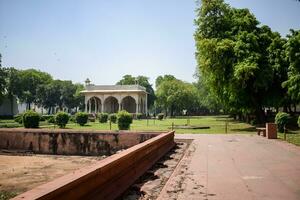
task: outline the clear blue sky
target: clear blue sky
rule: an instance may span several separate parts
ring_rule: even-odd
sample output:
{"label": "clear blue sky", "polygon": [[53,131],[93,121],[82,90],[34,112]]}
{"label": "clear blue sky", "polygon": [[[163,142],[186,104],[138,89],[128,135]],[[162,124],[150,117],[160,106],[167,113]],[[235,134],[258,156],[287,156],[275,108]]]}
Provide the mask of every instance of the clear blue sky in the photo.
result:
{"label": "clear blue sky", "polygon": [[[172,74],[181,79],[190,82],[194,81],[193,75],[196,67],[194,55],[195,49],[193,35],[195,28],[193,24],[195,13],[196,4],[194,0],[41,0],[0,0],[0,52],[2,56],[3,65],[22,69],[29,68],[36,68],[49,73],[55,78],[83,82],[88,76],[95,84],[115,84],[124,74],[141,75],[148,76],[153,84],[157,75]],[[259,21],[285,36],[290,28],[300,29],[300,3],[295,0],[226,0],[232,6],[242,8],[247,7],[255,14]]]}

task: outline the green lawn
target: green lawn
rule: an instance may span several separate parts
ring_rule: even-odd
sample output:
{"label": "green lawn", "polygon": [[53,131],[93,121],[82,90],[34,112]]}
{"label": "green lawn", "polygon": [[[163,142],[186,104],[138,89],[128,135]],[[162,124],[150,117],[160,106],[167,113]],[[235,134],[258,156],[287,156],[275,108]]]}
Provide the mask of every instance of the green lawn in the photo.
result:
{"label": "green lawn", "polygon": [[[256,128],[246,123],[234,121],[234,120],[225,116],[200,116],[196,117],[191,117],[189,120],[189,124],[192,126],[209,126],[209,129],[184,129],[176,128],[176,126],[182,126],[188,123],[188,118],[170,118],[162,120],[155,120],[151,119],[147,120],[134,120],[131,126],[131,130],[136,131],[165,131],[172,130],[172,124],[174,125],[176,133],[180,133],[182,134],[187,133],[200,134],[204,133],[209,134],[221,134],[226,133],[225,128],[225,124],[228,123],[227,130],[228,134],[234,133],[239,134],[256,134]],[[66,128],[69,129],[94,130],[110,130],[110,124],[106,123],[102,124],[98,122],[90,122],[84,126],[80,126],[74,123],[69,123]],[[300,130],[296,131],[290,131],[287,135],[287,141],[300,146]],[[20,127],[21,125],[17,123],[12,120],[0,120],[0,127],[13,127],[15,126]],[[59,127],[46,123],[48,122],[41,122],[40,125],[41,128],[53,128],[57,129]],[[117,125],[115,124],[111,124],[111,130],[118,130]],[[278,137],[283,140],[283,134],[279,133]]]}
{"label": "green lawn", "polygon": [[[172,124],[174,125],[176,133],[225,133],[225,122],[229,123],[228,124],[227,133],[254,133],[256,129],[248,124],[237,122],[225,116],[201,116],[199,117],[191,117],[189,120],[189,125],[194,126],[209,126],[209,129],[184,129],[176,128],[176,126],[182,126],[188,123],[188,118],[172,118],[161,120],[155,120],[151,119],[147,120],[143,119],[144,120],[134,120],[131,126],[131,130],[135,131],[163,131],[172,130]],[[74,129],[97,130],[110,130],[110,124],[106,123],[102,124],[98,122],[89,122],[88,124],[82,127],[78,125],[73,123],[69,123],[66,128]],[[112,124],[112,130],[118,130],[117,124]],[[45,128],[49,128],[49,125],[43,125],[45,126],[40,126]]]}

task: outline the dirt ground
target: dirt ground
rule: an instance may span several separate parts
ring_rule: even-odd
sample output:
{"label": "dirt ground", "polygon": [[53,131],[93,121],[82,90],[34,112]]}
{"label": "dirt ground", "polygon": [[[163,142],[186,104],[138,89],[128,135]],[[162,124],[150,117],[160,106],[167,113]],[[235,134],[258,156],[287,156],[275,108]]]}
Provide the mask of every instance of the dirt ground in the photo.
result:
{"label": "dirt ground", "polygon": [[0,192],[11,192],[9,193],[19,194],[30,189],[64,175],[70,172],[80,168],[94,163],[97,161],[102,159],[102,157],[93,157],[71,156],[44,155],[0,155]]}

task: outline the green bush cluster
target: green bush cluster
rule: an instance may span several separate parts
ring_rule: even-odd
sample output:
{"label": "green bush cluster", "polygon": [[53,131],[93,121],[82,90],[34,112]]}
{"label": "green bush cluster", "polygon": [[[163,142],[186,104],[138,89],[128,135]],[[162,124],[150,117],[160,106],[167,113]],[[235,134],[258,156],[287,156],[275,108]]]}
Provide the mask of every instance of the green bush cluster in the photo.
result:
{"label": "green bush cluster", "polygon": [[130,128],[130,124],[132,123],[133,119],[132,115],[126,111],[124,110],[120,111],[119,111],[117,115],[118,126],[119,130],[129,130]]}
{"label": "green bush cluster", "polygon": [[289,120],[289,114],[288,114],[284,112],[278,112],[275,117],[275,122],[277,125],[279,133],[280,132],[284,132],[284,128],[288,122]]}
{"label": "green bush cluster", "polygon": [[18,114],[14,116],[14,121],[20,124],[22,124],[22,118],[23,118],[22,114]]}
{"label": "green bush cluster", "polygon": [[109,115],[109,118],[110,122],[115,123],[117,122],[117,115],[114,113],[113,113]]}
{"label": "green bush cluster", "polygon": [[37,112],[30,110],[29,110],[25,112],[24,111],[22,119],[24,127],[27,128],[38,128],[39,126],[40,116]]}
{"label": "green bush cluster", "polygon": [[88,119],[88,114],[84,112],[77,112],[75,115],[75,119],[76,123],[77,123],[81,126],[83,126],[87,123]]}
{"label": "green bush cluster", "polygon": [[163,120],[164,116],[164,114],[163,113],[159,113],[157,116],[158,120]]}
{"label": "green bush cluster", "polygon": [[99,122],[102,123],[106,123],[108,120],[108,115],[109,117],[108,113],[100,113],[99,116]]}
{"label": "green bush cluster", "polygon": [[298,118],[298,123],[297,121],[298,124],[299,129],[300,127],[300,115]]}
{"label": "green bush cluster", "polygon": [[65,127],[68,122],[70,117],[69,116],[66,112],[58,112],[57,114],[56,112],[55,119],[55,123],[61,128],[65,128]]}
{"label": "green bush cluster", "polygon": [[142,113],[137,113],[136,116],[137,119],[140,120],[142,119],[143,115]]}

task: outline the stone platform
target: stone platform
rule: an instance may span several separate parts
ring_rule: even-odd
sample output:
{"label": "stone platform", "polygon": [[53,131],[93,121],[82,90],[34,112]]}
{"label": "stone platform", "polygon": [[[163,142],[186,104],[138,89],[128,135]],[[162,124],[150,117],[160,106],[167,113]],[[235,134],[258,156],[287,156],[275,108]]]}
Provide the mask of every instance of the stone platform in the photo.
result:
{"label": "stone platform", "polygon": [[280,200],[284,199],[293,200],[300,200],[300,147],[278,140],[270,140],[254,135],[228,135],[184,134],[177,134],[176,138],[194,139],[189,148],[186,154],[163,189],[158,199],[199,200],[205,199],[214,200]]}

